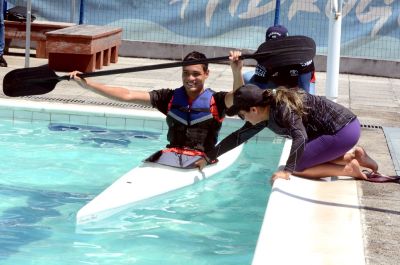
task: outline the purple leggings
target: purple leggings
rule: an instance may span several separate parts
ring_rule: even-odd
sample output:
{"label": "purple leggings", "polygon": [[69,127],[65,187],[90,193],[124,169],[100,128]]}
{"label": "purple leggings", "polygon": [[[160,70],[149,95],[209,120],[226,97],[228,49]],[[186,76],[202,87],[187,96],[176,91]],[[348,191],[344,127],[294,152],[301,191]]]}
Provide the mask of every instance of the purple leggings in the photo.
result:
{"label": "purple leggings", "polygon": [[323,135],[306,143],[304,151],[301,159],[296,167],[295,171],[302,171],[308,168],[334,160],[342,156],[353,147],[356,145],[360,137],[361,128],[358,119],[355,119],[336,133],[337,134],[331,135]]}

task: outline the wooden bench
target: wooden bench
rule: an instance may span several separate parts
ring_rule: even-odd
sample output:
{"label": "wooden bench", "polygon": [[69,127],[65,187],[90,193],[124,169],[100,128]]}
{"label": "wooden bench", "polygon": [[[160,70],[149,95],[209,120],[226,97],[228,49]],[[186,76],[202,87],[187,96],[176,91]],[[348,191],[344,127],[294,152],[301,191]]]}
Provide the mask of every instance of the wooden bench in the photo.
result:
{"label": "wooden bench", "polygon": [[117,63],[119,46],[121,45],[122,29],[117,27],[90,25],[82,24],[58,30],[52,31],[46,33],[47,45],[47,50],[49,54],[49,67],[54,70],[67,72],[77,70],[84,72],[91,72],[113,63]]}
{"label": "wooden bench", "polygon": [[[51,31],[61,29],[72,26],[77,25],[73,23],[58,22],[40,21],[36,21],[31,23],[31,41],[36,42],[36,57],[41,58],[47,58],[46,43],[46,37],[45,33]],[[11,42],[11,40],[17,39],[22,40],[26,40],[26,22],[21,22],[5,20],[5,41],[6,39],[5,47],[6,45],[5,51],[7,52]]]}

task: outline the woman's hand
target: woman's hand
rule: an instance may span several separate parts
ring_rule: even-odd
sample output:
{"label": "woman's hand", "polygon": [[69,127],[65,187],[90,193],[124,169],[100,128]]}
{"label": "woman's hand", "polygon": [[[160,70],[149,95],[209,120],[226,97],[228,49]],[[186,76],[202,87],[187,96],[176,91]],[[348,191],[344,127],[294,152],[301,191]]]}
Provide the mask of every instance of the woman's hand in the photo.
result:
{"label": "woman's hand", "polygon": [[281,178],[287,180],[291,179],[290,178],[291,173],[287,171],[278,171],[274,173],[271,178],[271,184],[273,184],[273,183],[276,179]]}

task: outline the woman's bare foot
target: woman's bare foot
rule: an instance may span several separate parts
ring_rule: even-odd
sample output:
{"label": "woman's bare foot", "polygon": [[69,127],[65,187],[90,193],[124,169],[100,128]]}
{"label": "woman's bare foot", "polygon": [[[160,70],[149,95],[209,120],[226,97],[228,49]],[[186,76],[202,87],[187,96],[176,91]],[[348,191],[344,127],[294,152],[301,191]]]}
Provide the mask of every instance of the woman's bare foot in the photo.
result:
{"label": "woman's bare foot", "polygon": [[350,150],[346,153],[345,154],[343,157],[343,158],[347,165],[348,162],[349,164],[351,160],[354,159],[355,159],[355,149],[352,149]]}
{"label": "woman's bare foot", "polygon": [[344,167],[344,170],[347,175],[353,177],[357,179],[366,180],[367,178],[367,176],[361,170],[359,162],[355,159],[354,159]]}
{"label": "woman's bare foot", "polygon": [[356,146],[354,152],[354,157],[358,162],[360,166],[371,169],[373,172],[377,172],[378,168],[378,166],[377,162],[370,157],[368,155],[362,147]]}

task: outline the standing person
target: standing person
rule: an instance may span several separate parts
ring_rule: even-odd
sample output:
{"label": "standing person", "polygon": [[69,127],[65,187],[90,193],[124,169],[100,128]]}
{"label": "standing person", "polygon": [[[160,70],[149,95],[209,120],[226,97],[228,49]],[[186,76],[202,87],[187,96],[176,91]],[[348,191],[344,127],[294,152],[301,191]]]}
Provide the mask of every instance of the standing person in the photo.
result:
{"label": "standing person", "polygon": [[[254,71],[244,73],[243,77],[246,84],[254,84],[263,89],[274,88],[278,86],[297,87],[304,89],[307,92],[311,94],[315,94],[315,69],[313,60],[312,60],[299,64],[285,65],[281,67],[274,67],[267,69],[258,63]],[[287,28],[281,25],[274,25],[276,26],[269,27],[266,32],[266,41],[272,41],[289,36]]]}
{"label": "standing person", "polygon": [[[166,165],[185,168],[192,168],[198,166],[196,161],[203,157],[210,162],[214,162],[207,159],[205,153],[213,149],[217,141],[217,139],[227,107],[232,105],[233,92],[215,92],[208,88],[205,88],[205,82],[209,75],[208,64],[197,64],[182,67],[182,81],[183,85],[175,89],[166,89],[154,90],[149,92],[129,89],[124,87],[113,86],[109,86],[87,79],[82,79],[78,77],[78,71],[74,71],[70,73],[71,78],[78,82],[82,87],[90,89],[107,97],[149,106],[156,108],[165,115],[168,126],[168,131],[167,138],[169,142],[166,149],[153,154],[147,161],[155,162]],[[184,61],[189,61],[206,59],[205,54],[194,51],[184,57]]]}
{"label": "standing person", "polygon": [[4,0],[0,0],[0,8],[1,6],[0,13],[0,67],[6,67],[8,66],[6,61],[3,56],[4,55],[5,43],[5,33],[4,14],[4,7],[5,2]]}
{"label": "standing person", "polygon": [[[357,146],[352,153],[347,152],[356,145],[359,139],[361,130],[360,124],[356,116],[348,109],[326,98],[312,95],[300,89],[291,89],[284,87],[262,90],[251,84],[240,86],[234,93],[233,104],[227,111],[227,115],[237,115],[253,125],[261,124],[279,135],[291,138],[292,142],[289,157],[283,170],[273,173],[272,180],[279,178],[289,179],[290,174],[301,177],[314,179],[331,176],[348,176],[358,179],[368,180],[368,176],[362,171],[361,167],[369,168],[373,172],[377,172],[378,166],[374,159],[370,158],[363,148]],[[226,138],[236,137],[234,133]]]}

